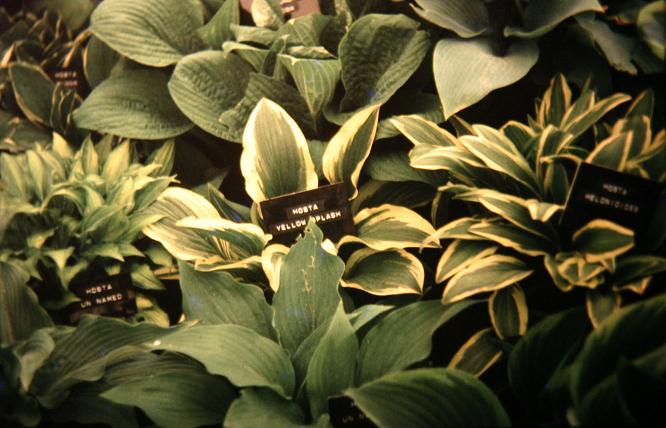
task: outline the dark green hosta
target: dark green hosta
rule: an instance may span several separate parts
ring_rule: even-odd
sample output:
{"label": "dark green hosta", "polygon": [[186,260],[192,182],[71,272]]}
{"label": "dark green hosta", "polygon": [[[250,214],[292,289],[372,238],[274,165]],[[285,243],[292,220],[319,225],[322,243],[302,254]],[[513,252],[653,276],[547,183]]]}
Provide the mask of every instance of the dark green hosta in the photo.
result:
{"label": "dark green hosta", "polygon": [[[179,188],[168,188],[149,212],[164,216],[161,220],[144,228],[146,235],[160,242],[174,257],[191,263],[199,271],[224,270],[238,277],[256,280],[262,279],[262,268],[267,277],[276,279],[269,284],[277,291],[280,268],[288,249],[283,244],[266,246],[271,237],[262,231],[258,203],[269,198],[318,188],[320,177],[331,183],[345,183],[350,200],[355,200],[359,193],[357,188],[362,168],[369,154],[378,126],[379,106],[365,108],[347,120],[328,143],[321,143],[316,159],[297,123],[277,104],[265,98],[254,109],[244,133],[241,166],[248,193],[256,203],[249,209],[230,202],[214,189],[210,189],[210,201],[191,191]],[[436,231],[426,220],[409,208],[382,202],[357,210],[353,220],[357,227],[357,235],[342,237],[335,245],[328,240],[328,248],[333,252],[348,244],[364,245],[348,257],[342,286],[357,288],[376,295],[408,294],[423,294],[424,269],[419,259],[405,249],[410,248],[437,247],[438,243],[422,243]]]}
{"label": "dark green hosta", "polygon": [[[663,71],[664,46],[663,37],[664,23],[658,23],[664,12],[663,1],[641,1],[617,5],[610,1],[606,11],[598,0],[563,0],[554,2],[550,0],[511,1],[455,0],[416,0],[413,7],[418,15],[437,26],[449,31],[435,46],[433,58],[434,77],[446,118],[480,101],[492,91],[512,84],[523,78],[544,54],[551,55],[559,68],[565,55],[551,52],[561,46],[563,51],[577,50],[577,59],[585,55],[594,57],[584,63],[586,68],[600,54],[615,69],[634,75],[640,70],[645,73]],[[580,62],[563,67],[572,70],[579,69],[584,77],[590,73],[589,68],[582,69]],[[538,42],[549,34],[555,42],[541,49]],[[635,34],[623,30],[622,26],[631,26]],[[567,38],[566,47],[560,42]]]}
{"label": "dark green hosta", "polygon": [[53,150],[37,148],[15,156],[4,154],[0,155],[0,176],[4,185],[0,198],[0,209],[3,213],[0,235],[0,260],[21,268],[32,276],[31,283],[46,293],[50,307],[60,307],[72,301],[73,295],[67,290],[72,281],[98,276],[103,273],[110,275],[121,272],[130,272],[135,285],[148,289],[162,288],[161,283],[152,272],[149,256],[160,263],[165,263],[159,248],[143,247],[143,251],[136,247],[143,227],[161,219],[159,215],[149,214],[147,210],[160,194],[174,180],[169,174],[173,160],[173,143],[169,142],[153,153],[145,164],[138,163],[129,142],[125,141],[112,149],[112,137],[105,137],[96,146],[88,138],[80,150],[73,152],[69,145],[58,135],[54,133]]}

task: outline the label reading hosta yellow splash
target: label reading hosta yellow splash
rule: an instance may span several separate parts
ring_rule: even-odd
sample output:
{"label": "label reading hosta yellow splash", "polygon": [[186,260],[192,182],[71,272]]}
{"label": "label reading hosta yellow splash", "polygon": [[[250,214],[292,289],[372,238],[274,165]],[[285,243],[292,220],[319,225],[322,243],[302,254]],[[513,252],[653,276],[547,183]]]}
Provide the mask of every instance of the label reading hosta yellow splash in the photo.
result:
{"label": "label reading hosta yellow splash", "polygon": [[343,182],[338,184],[323,186],[317,189],[289,194],[263,201],[260,204],[266,227],[266,231],[275,237],[272,241],[287,244],[291,244],[299,233],[306,227],[309,218],[313,218],[328,239],[337,240],[345,235],[355,233],[353,222]]}

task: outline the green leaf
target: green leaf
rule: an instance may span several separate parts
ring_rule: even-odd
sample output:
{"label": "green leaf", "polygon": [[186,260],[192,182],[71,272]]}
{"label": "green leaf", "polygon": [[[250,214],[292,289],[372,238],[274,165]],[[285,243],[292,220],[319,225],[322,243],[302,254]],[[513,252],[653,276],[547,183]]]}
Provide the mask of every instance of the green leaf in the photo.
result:
{"label": "green leaf", "polygon": [[616,262],[615,272],[613,274],[613,279],[615,283],[624,283],[646,276],[652,275],[666,271],[666,258],[648,255],[636,255],[632,256],[625,256],[620,258]]}
{"label": "green leaf", "polygon": [[455,136],[454,136],[446,130],[440,127],[435,123],[429,120],[415,116],[399,116],[391,120],[395,127],[416,146],[423,144],[435,147],[441,146],[445,147],[450,146],[458,146],[460,145]]}
{"label": "green leaf", "polygon": [[494,291],[489,300],[489,312],[492,324],[498,337],[505,339],[524,335],[527,330],[528,320],[528,310],[524,290],[518,285],[515,284],[508,287]]}
{"label": "green leaf", "polygon": [[322,248],[323,233],[311,220],[305,230],[302,238],[293,245],[283,260],[280,270],[280,286],[273,299],[274,323],[279,335],[280,342],[285,349],[293,355],[305,338],[320,325],[330,318],[335,312],[340,300],[337,288],[344,269],[344,262],[339,258],[329,253]]}
{"label": "green leaf", "polygon": [[101,177],[108,182],[119,181],[122,175],[125,174],[130,164],[130,149],[129,142],[126,141],[113,149],[105,160],[102,168]]}
{"label": "green leaf", "polygon": [[153,348],[182,353],[202,363],[211,374],[224,376],[237,387],[262,386],[270,388],[285,397],[291,397],[294,391],[294,371],[288,355],[277,343],[245,327],[229,324],[195,326],[169,336],[151,344]]}
{"label": "green leaf", "polygon": [[35,330],[52,325],[52,322],[45,310],[40,306],[36,295],[27,284],[29,277],[28,273],[16,266],[0,261],[0,342],[3,346],[12,344],[21,340],[28,339]]}
{"label": "green leaf", "polygon": [[143,0],[139,2],[131,0],[107,0],[97,7],[91,17],[91,30],[93,34],[122,55],[142,64],[155,67],[162,67],[176,63],[182,57],[201,48],[203,43],[195,31],[203,25],[203,11],[198,1],[194,0]]}
{"label": "green leaf", "polygon": [[641,38],[649,47],[656,57],[664,61],[665,57],[664,38],[664,16],[666,12],[666,6],[661,2],[651,2],[643,7],[638,14],[637,25]]}
{"label": "green leaf", "polygon": [[234,401],[231,406],[224,421],[224,426],[231,428],[245,428],[265,426],[269,426],[279,428],[294,428],[304,425],[305,418],[301,409],[295,402],[287,400],[269,389],[263,388],[259,389],[249,388],[241,390],[241,397]]}
{"label": "green leaf", "polygon": [[310,360],[305,381],[312,415],[315,419],[321,415],[327,413],[328,407],[328,397],[339,395],[345,389],[353,386],[356,367],[356,361],[359,345],[354,329],[344,311],[341,301],[331,321]]}
{"label": "green leaf", "polygon": [[236,396],[235,391],[225,379],[210,375],[203,370],[194,368],[186,372],[179,372],[162,374],[158,372],[114,387],[100,395],[115,403],[140,407],[158,426],[171,427],[195,427],[220,423],[223,419],[229,405]]}
{"label": "green leaf", "polygon": [[45,2],[48,9],[52,11],[57,12],[59,16],[63,21],[69,30],[73,31],[77,31],[85,24],[96,5],[93,0],[46,0]]}
{"label": "green leaf", "polygon": [[444,426],[451,427],[474,426],[509,426],[511,422],[497,396],[480,381],[461,371],[446,369],[424,368],[388,375],[357,388],[345,392],[373,422],[383,427],[424,427]]}
{"label": "green leaf", "polygon": [[240,21],[240,9],[238,0],[226,0],[219,8],[213,17],[204,26],[197,30],[198,35],[210,46],[214,48],[219,49],[225,41],[233,39],[233,34],[229,26],[233,24],[239,25]]}
{"label": "green leaf", "polygon": [[604,10],[597,0],[562,0],[554,2],[549,0],[532,0],[526,5],[523,15],[523,27],[506,27],[504,30],[504,35],[524,38],[538,38],[550,31],[567,18],[587,11],[604,12]]}
{"label": "green leaf", "polygon": [[436,282],[441,283],[477,261],[493,254],[497,251],[497,247],[491,243],[483,241],[458,239],[454,239],[447,247],[440,258],[436,270]]}
{"label": "green leaf", "polygon": [[341,77],[345,90],[345,95],[341,102],[341,111],[352,111],[371,104],[383,104],[404,84],[420,65],[429,47],[428,35],[423,31],[417,30],[419,24],[403,15],[391,15],[369,14],[355,21],[342,39],[339,46],[339,55],[341,63]]}
{"label": "green leaf", "polygon": [[219,215],[213,206],[203,197],[187,189],[175,187],[171,187],[166,189],[154,204],[146,210],[145,214],[162,216],[161,220],[145,227],[142,232],[150,238],[161,243],[169,253],[180,260],[191,261],[216,255],[216,250],[212,242],[203,238],[197,232],[175,225],[181,220],[188,217],[203,218],[219,218]]}
{"label": "green leaf", "polygon": [[582,424],[597,423],[636,423],[631,416],[627,417],[623,400],[617,392],[617,366],[623,359],[636,367],[661,379],[666,373],[664,365],[664,343],[666,343],[666,333],[661,327],[666,321],[666,296],[660,295],[648,300],[627,306],[609,317],[586,338],[583,348],[572,365],[570,391],[576,416]]}
{"label": "green leaf", "polygon": [[340,62],[335,59],[326,60],[322,59],[308,59],[298,58],[293,56],[280,54],[278,60],[281,65],[286,68],[293,79],[300,93],[305,100],[308,106],[311,115],[315,117],[320,113],[322,109],[330,103],[333,97],[337,83],[340,77]]}
{"label": "green leaf", "polygon": [[423,301],[414,303],[392,311],[369,330],[361,344],[358,362],[358,380],[362,384],[390,373],[402,370],[428,357],[432,348],[431,338],[436,329],[476,302],[470,301],[462,302],[450,305],[443,305],[436,301]]}
{"label": "green leaf", "polygon": [[596,328],[607,318],[620,308],[621,300],[620,294],[611,290],[605,290],[595,289],[593,290],[588,290],[586,294],[586,307],[588,315],[593,326]]}
{"label": "green leaf", "polygon": [[599,19],[595,19],[594,16],[581,15],[576,17],[577,22],[590,36],[612,66],[616,69],[634,75],[638,74],[638,70],[632,60],[632,53],[635,48],[636,40],[632,37],[627,36],[613,31],[607,23]]}
{"label": "green leaf", "polygon": [[403,152],[392,152],[388,153],[381,153],[371,156],[366,163],[365,168],[365,172],[374,180],[394,182],[414,181],[426,183],[434,187],[438,187],[446,182],[446,175],[440,172],[434,172],[415,169],[410,164],[409,156]]}
{"label": "green leaf", "polygon": [[9,76],[13,89],[16,102],[21,110],[30,121],[38,125],[50,126],[50,114],[52,106],[52,94],[55,86],[41,68],[35,65],[19,62],[14,62],[9,67]]}
{"label": "green leaf", "polygon": [[598,144],[585,160],[585,162],[622,172],[625,170],[629,156],[633,134],[632,132],[616,135],[612,135]]}
{"label": "green leaf", "polygon": [[[176,66],[168,84],[169,93],[176,104],[184,114],[198,126],[210,133],[221,138],[227,135],[227,130],[219,121],[220,115],[226,111],[233,108],[244,96],[244,88],[249,78],[250,66],[237,56],[217,51],[206,50],[183,57]],[[238,3],[231,0],[227,3]],[[235,82],[231,86],[228,82]]]}
{"label": "green leaf", "polygon": [[448,368],[461,370],[469,373],[474,376],[479,377],[494,364],[499,360],[503,353],[501,343],[497,338],[492,328],[487,328],[478,332],[468,339],[452,358],[448,365]]}
{"label": "green leaf", "polygon": [[609,259],[615,257],[628,251],[634,246],[634,231],[609,221],[601,219],[597,219],[590,222],[575,232],[572,238],[572,242],[575,248],[584,254],[585,258],[588,262],[596,262]]}
{"label": "green leaf", "polygon": [[74,113],[74,120],[79,127],[131,138],[144,139],[161,139],[170,138],[184,133],[192,127],[192,123],[182,114],[169,95],[167,88],[168,77],[159,70],[129,70],[121,75],[111,77],[96,87],[79,108]]}
{"label": "green leaf", "polygon": [[338,242],[338,247],[348,243],[359,242],[375,250],[382,251],[390,249],[405,248],[437,247],[438,243],[424,241],[435,233],[433,226],[417,213],[407,208],[388,204],[385,204],[375,208],[366,208],[362,210],[353,218],[358,232],[356,236],[347,235]]}
{"label": "green leaf", "polygon": [[58,423],[71,422],[76,422],[80,424],[104,424],[112,426],[119,426],[131,428],[138,428],[139,426],[134,407],[117,404],[99,396],[110,388],[103,382],[87,382],[75,386],[72,390],[71,394],[67,400],[56,410],[49,415]]}
{"label": "green leaf", "polygon": [[95,88],[117,70],[118,66],[121,62],[121,56],[99,39],[91,35],[89,41],[83,53],[83,69],[87,80],[91,88]]}
{"label": "green leaf", "polygon": [[255,24],[259,27],[264,27],[276,29],[282,25],[284,21],[284,19],[281,8],[281,5],[278,0],[257,0],[252,2],[251,9],[252,18]]}
{"label": "green leaf", "polygon": [[355,198],[358,192],[357,186],[363,164],[369,155],[376,134],[379,112],[379,105],[374,105],[361,110],[344,123],[327,145],[322,160],[322,171],[330,183],[345,183],[349,199]]}
{"label": "green leaf", "polygon": [[481,100],[492,91],[512,84],[524,77],[537,61],[539,53],[538,47],[534,42],[526,40],[516,41],[510,44],[504,56],[496,54],[491,39],[479,38],[465,40],[446,38],[440,40],[436,45],[433,56],[433,64],[436,87],[444,110],[445,119]]}
{"label": "green leaf", "polygon": [[477,36],[484,32],[489,26],[489,17],[487,8],[483,1],[479,0],[416,0],[416,6],[412,5],[415,12],[424,19],[440,27],[454,32],[461,37],[468,38]]}
{"label": "green leaf", "polygon": [[256,202],[289,193],[318,188],[318,179],[305,137],[296,123],[282,107],[268,99],[262,99],[253,110],[243,135],[243,152],[241,156],[241,168],[245,181],[246,191],[252,198]]}
{"label": "green leaf", "polygon": [[210,185],[208,187],[208,198],[222,217],[237,223],[250,222],[250,209],[243,205],[230,201],[218,190],[214,186]]}
{"label": "green leaf", "polygon": [[265,299],[262,290],[255,285],[239,283],[229,274],[225,272],[197,272],[187,263],[179,262],[180,284],[183,296],[183,311],[188,320],[199,320],[204,324],[232,324],[247,327],[270,339],[275,339],[275,332],[271,324],[272,320],[272,311]]}
{"label": "green leaf", "polygon": [[498,290],[520,281],[533,273],[522,261],[511,256],[499,255],[491,255],[476,262],[456,274],[450,279],[442,296],[442,302],[447,303],[461,300],[479,293]]}
{"label": "green leaf", "polygon": [[553,241],[549,240],[517,227],[509,224],[503,224],[499,222],[495,222],[481,221],[471,226],[468,231],[474,236],[481,237],[496,242],[503,246],[531,256],[537,256],[550,254],[556,250]]}
{"label": "green leaf", "polygon": [[359,289],[374,295],[384,296],[398,294],[422,294],[425,274],[423,266],[417,257],[402,249],[382,251],[377,251],[370,248],[363,248],[353,253],[347,261],[345,272],[343,276],[342,285],[346,287]]}
{"label": "green leaf", "polygon": [[148,323],[132,325],[120,320],[103,317],[84,316],[77,328],[60,331],[53,335],[56,345],[55,349],[46,362],[36,373],[30,388],[31,392],[38,398],[41,405],[47,408],[56,408],[67,398],[67,391],[74,385],[83,381],[96,381],[102,377],[106,366],[146,351],[142,345],[170,334],[179,329],[164,329]]}
{"label": "green leaf", "polygon": [[152,152],[146,161],[147,166],[155,164],[161,166],[151,173],[150,176],[157,178],[163,176],[170,175],[175,159],[175,150],[176,146],[174,140],[167,140],[157,149]]}

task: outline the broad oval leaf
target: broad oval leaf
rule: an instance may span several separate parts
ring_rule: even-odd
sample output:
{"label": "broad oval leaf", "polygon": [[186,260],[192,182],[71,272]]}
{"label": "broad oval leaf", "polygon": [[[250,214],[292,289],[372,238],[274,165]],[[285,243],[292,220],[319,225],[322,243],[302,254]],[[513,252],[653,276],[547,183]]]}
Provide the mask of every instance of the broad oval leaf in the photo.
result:
{"label": "broad oval leaf", "polygon": [[412,210],[404,207],[387,204],[374,208],[365,208],[355,215],[354,222],[357,228],[357,236],[346,235],[338,242],[338,246],[353,242],[360,242],[375,250],[381,251],[400,248],[420,248],[421,246],[434,248],[438,247],[438,243],[430,241],[424,242],[428,238],[437,232],[428,221]]}
{"label": "broad oval leaf", "polygon": [[584,254],[586,260],[593,263],[612,258],[629,251],[634,245],[634,231],[607,220],[599,219],[591,221],[575,232],[572,238],[572,243],[577,250]]}
{"label": "broad oval leaf", "polygon": [[425,274],[423,266],[418,258],[403,249],[399,249],[383,251],[377,251],[370,248],[366,248],[355,251],[347,260],[345,272],[342,282],[343,286],[362,290],[368,293],[381,296],[400,294],[422,294]]}
{"label": "broad oval leaf", "polygon": [[52,94],[55,86],[41,68],[35,65],[19,62],[9,65],[9,77],[14,92],[14,96],[20,109],[31,122],[41,125],[50,126],[50,117],[52,105]]}
{"label": "broad oval leaf", "polygon": [[361,110],[344,123],[327,145],[322,160],[322,167],[323,173],[330,183],[345,182],[349,200],[357,196],[357,185],[362,167],[370,152],[376,134],[379,112],[379,105],[374,105]]}
{"label": "broad oval leaf", "polygon": [[83,53],[83,65],[86,78],[91,88],[95,88],[115,71],[117,65],[121,60],[121,56],[99,39],[92,35]]}
{"label": "broad oval leaf", "polygon": [[435,48],[433,56],[433,66],[436,86],[444,111],[444,117],[447,119],[459,111],[474,104],[496,89],[507,86],[520,80],[536,63],[539,53],[538,47],[534,42],[527,40],[514,41],[503,56],[498,55],[493,51],[494,47],[491,41],[485,38],[477,38],[465,40],[446,38],[439,41]]}
{"label": "broad oval leaf", "polygon": [[238,0],[229,0],[224,2],[210,20],[204,26],[197,30],[200,37],[210,46],[217,49],[221,47],[224,41],[233,39],[233,34],[230,28],[231,24],[238,25],[240,22],[240,9]]}
{"label": "broad oval leaf", "polygon": [[351,111],[370,104],[383,104],[404,84],[420,65],[428,50],[429,42],[427,34],[423,31],[417,30],[419,24],[403,15],[368,14],[354,22],[341,41],[339,47],[339,55],[341,63],[341,79],[346,91],[341,103],[341,111]]}
{"label": "broad oval leaf", "polygon": [[315,59],[299,58],[292,56],[282,54],[277,56],[280,64],[286,68],[291,75],[300,93],[305,100],[313,117],[317,116],[325,106],[329,104],[333,97],[338,80],[340,76],[340,62],[336,59]]}
{"label": "broad oval leaf", "polygon": [[498,247],[489,242],[476,240],[455,239],[447,247],[440,258],[436,270],[436,275],[435,279],[437,283],[443,282],[454,275],[477,261],[495,253]]}
{"label": "broad oval leaf", "polygon": [[305,425],[305,417],[302,410],[298,404],[292,400],[288,400],[278,394],[272,390],[265,388],[246,388],[241,390],[241,396],[232,403],[222,425],[231,428],[266,427],[287,428],[292,428]]}
{"label": "broad oval leaf", "polygon": [[174,64],[182,57],[203,47],[203,43],[195,31],[203,25],[203,11],[199,2],[195,0],[106,0],[96,8],[91,17],[91,30],[93,34],[119,53],[137,62],[154,67],[160,67]]}
{"label": "broad oval leaf", "polygon": [[307,141],[297,124],[285,110],[273,101],[263,98],[257,105],[250,116],[243,135],[243,151],[240,162],[247,192],[256,203],[267,199],[285,194],[318,188],[318,179],[313,162],[310,156]]}
{"label": "broad oval leaf", "polygon": [[504,36],[512,36],[524,38],[537,38],[552,30],[561,22],[570,17],[586,11],[604,12],[604,10],[597,0],[560,0],[556,1],[546,0],[531,0],[524,9],[524,27],[520,28],[516,27],[506,27],[504,30]]}
{"label": "broad oval leaf", "polygon": [[147,139],[164,139],[177,136],[189,130],[193,125],[181,112],[171,99],[167,87],[168,77],[159,70],[127,70],[121,75],[113,76],[98,85],[74,113],[74,120],[79,127],[117,135],[128,138]]}
{"label": "broad oval leaf", "polygon": [[489,17],[487,8],[482,0],[416,0],[416,6],[412,5],[415,12],[424,19],[429,21],[438,26],[453,31],[458,35],[465,38],[475,37],[483,32],[488,28],[489,22]]}
{"label": "broad oval leaf", "polygon": [[469,373],[474,376],[479,377],[502,357],[503,352],[501,343],[497,338],[492,328],[487,328],[478,332],[468,339],[452,358],[448,365],[448,368],[461,370]]}
{"label": "broad oval leaf", "polygon": [[168,83],[169,92],[175,103],[185,115],[197,125],[206,131],[221,138],[226,137],[226,130],[219,121],[220,114],[234,107],[244,96],[244,88],[248,80],[251,67],[237,56],[228,54],[218,51],[207,50],[186,56],[179,61]]}
{"label": "broad oval leaf", "polygon": [[391,374],[345,392],[373,422],[383,427],[394,428],[404,427],[425,428],[439,426],[453,427],[474,426],[510,426],[511,422],[499,399],[485,384],[466,373],[456,370],[436,368],[425,368]]}
{"label": "broad oval leaf", "polygon": [[245,327],[229,324],[195,326],[181,332],[175,333],[151,344],[151,348],[179,352],[197,360],[205,366],[209,373],[224,376],[237,387],[262,386],[270,388],[285,397],[290,397],[294,390],[294,370],[287,353],[275,342]]}
{"label": "broad oval leaf", "polygon": [[506,287],[519,281],[532,274],[533,270],[530,269],[520,260],[510,256],[500,255],[492,255],[480,260],[469,266],[452,277],[449,281],[444,291],[442,298],[442,302],[447,303],[458,301],[479,293],[497,290]]}

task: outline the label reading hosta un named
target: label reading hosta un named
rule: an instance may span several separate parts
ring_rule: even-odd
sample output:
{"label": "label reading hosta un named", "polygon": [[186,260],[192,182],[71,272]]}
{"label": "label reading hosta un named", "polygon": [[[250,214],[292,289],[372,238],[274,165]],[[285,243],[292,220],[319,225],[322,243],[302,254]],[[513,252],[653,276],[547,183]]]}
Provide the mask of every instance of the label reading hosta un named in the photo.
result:
{"label": "label reading hosta un named", "polygon": [[74,323],[78,321],[82,314],[86,313],[117,317],[127,317],[136,314],[137,310],[135,298],[135,293],[132,289],[132,282],[129,274],[120,274],[91,281],[79,283],[71,286],[71,291],[81,300],[70,305],[70,322]]}
{"label": "label reading hosta un named", "polygon": [[637,176],[623,173],[587,163],[581,163],[574,178],[560,222],[563,235],[567,240],[582,226],[595,219],[603,219],[608,220],[635,231],[637,243],[644,236],[658,202],[662,189],[660,184]]}
{"label": "label reading hosta un named", "polygon": [[354,234],[355,230],[351,213],[343,183],[339,183],[322,187],[312,190],[285,195],[267,200],[260,203],[262,213],[267,232],[273,235],[273,242],[277,242],[290,245],[307,224],[311,216],[324,233],[325,237],[329,238],[335,241],[348,234]]}

